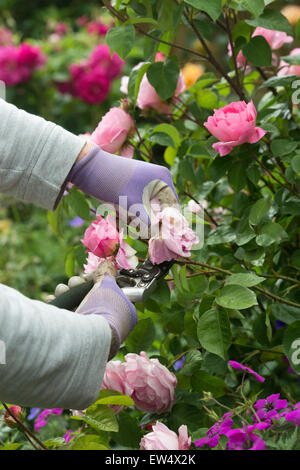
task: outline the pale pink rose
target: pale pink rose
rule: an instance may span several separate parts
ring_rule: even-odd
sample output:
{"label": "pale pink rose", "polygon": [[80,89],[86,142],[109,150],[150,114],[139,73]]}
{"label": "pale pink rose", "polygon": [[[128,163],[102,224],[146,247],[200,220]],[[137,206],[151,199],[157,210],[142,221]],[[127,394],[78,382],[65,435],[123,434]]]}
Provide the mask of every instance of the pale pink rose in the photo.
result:
{"label": "pale pink rose", "polygon": [[128,137],[134,130],[135,126],[133,120],[130,115],[120,108],[112,107],[109,112],[104,115],[97,127],[91,136],[92,141],[101,147],[105,151],[112,153],[116,153],[121,150],[121,149]]}
{"label": "pale pink rose", "polygon": [[[187,210],[192,213],[194,213],[196,214],[200,212],[203,206],[203,204],[201,208],[201,205],[197,203],[193,200],[189,200],[189,201],[187,205]],[[205,200],[204,202],[206,202]]]}
{"label": "pale pink rose", "polygon": [[214,115],[209,117],[207,121],[203,124],[213,136],[221,141],[212,145],[212,147],[222,156],[226,155],[231,152],[233,148],[247,142],[250,143],[254,143],[261,139],[265,135],[266,131],[256,126],[256,120],[257,114],[256,109],[252,101],[248,104],[243,101],[237,101],[214,111]]}
{"label": "pale pink rose", "polygon": [[[282,67],[278,74],[279,76],[288,75],[295,75],[300,76],[300,66],[298,65],[290,65],[286,62],[281,60],[280,65]],[[292,50],[289,55],[291,56],[300,54],[300,48],[296,48]]]}
{"label": "pale pink rose", "polygon": [[136,250],[132,248],[129,244],[124,241],[123,234],[123,230],[121,230],[119,236],[120,234],[120,246],[117,254],[115,259],[119,269],[120,268],[129,269],[136,268],[138,264],[138,258],[134,255],[136,255]]}
{"label": "pale pink rose", "polygon": [[257,27],[252,35],[252,37],[259,36],[263,36],[266,40],[270,46],[272,50],[276,50],[282,47],[284,44],[293,42],[293,37],[288,35],[284,32],[273,30],[266,29],[262,27]]}
{"label": "pale pink rose", "polygon": [[178,435],[172,431],[165,425],[163,423],[157,422],[152,428],[153,430],[142,438],[140,444],[140,450],[188,450],[191,445],[191,437],[188,436],[187,425],[181,425],[178,430]]}
{"label": "pale pink rose", "polygon": [[183,215],[175,207],[166,207],[165,209],[156,215],[156,219],[153,223],[153,229],[157,228],[157,234],[150,238],[149,243],[149,255],[150,259],[153,264],[159,264],[166,260],[177,259],[180,257],[188,257],[191,255],[190,251],[193,245],[199,242],[199,240],[191,228]]}
{"label": "pale pink rose", "polygon": [[136,407],[141,410],[148,412],[153,412],[159,414],[170,411],[175,402],[175,389],[177,385],[177,380],[175,375],[171,372],[156,359],[149,359],[144,351],[139,354],[130,353],[125,356],[125,370],[126,382],[132,390],[131,397],[134,401]]}
{"label": "pale pink rose", "polygon": [[114,254],[118,248],[119,242],[119,234],[116,228],[113,218],[109,214],[105,220],[101,216],[97,216],[97,220],[93,221],[91,225],[85,232],[82,242],[86,247],[88,252],[92,253],[100,258],[106,258]]}
{"label": "pale pink rose", "polygon": [[[101,388],[104,389],[113,390],[119,392],[124,395],[131,396],[132,392],[130,385],[126,382],[125,363],[118,360],[110,361],[107,363]],[[125,407],[121,405],[111,405],[111,407],[115,413],[118,413]]]}

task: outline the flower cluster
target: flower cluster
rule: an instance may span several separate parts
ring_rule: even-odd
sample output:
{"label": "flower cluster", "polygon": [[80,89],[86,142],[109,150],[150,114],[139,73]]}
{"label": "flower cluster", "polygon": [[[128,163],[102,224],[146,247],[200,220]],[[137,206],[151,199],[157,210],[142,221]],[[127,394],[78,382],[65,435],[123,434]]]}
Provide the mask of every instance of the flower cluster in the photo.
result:
{"label": "flower cluster", "polygon": [[[8,86],[13,86],[27,81],[31,78],[34,71],[39,69],[46,63],[46,58],[39,47],[28,44],[24,42],[18,46],[12,45],[12,44],[0,46],[0,79]],[[1,32],[0,34],[0,45],[1,43]]]}
{"label": "flower cluster", "polygon": [[109,93],[112,81],[120,75],[124,63],[120,57],[114,52],[112,57],[109,48],[106,44],[99,44],[92,52],[89,57],[78,64],[71,64],[69,69],[71,77],[69,81],[56,83],[61,93],[69,93],[75,97],[79,97],[88,103],[93,104],[100,103],[106,99]]}
{"label": "flower cluster", "polygon": [[82,242],[86,247],[88,252],[87,264],[85,266],[85,275],[86,275],[94,271],[100,263],[107,259],[115,263],[116,268],[124,268],[128,269],[136,267],[138,263],[138,260],[135,255],[136,251],[125,242],[123,236],[123,231],[118,232],[113,218],[109,214],[106,219],[99,216],[94,220],[89,228],[85,232]]}
{"label": "flower cluster", "polygon": [[[147,357],[146,353],[142,351],[139,355],[130,353],[125,356],[125,362],[117,361],[111,361],[107,364],[102,384],[102,388],[118,391],[131,397],[134,401],[136,407],[141,410],[148,412],[153,412],[159,414],[170,411],[175,402],[175,389],[177,385],[177,380],[175,375],[171,372],[156,359],[151,359]],[[117,407],[114,412],[119,412],[121,408]]]}

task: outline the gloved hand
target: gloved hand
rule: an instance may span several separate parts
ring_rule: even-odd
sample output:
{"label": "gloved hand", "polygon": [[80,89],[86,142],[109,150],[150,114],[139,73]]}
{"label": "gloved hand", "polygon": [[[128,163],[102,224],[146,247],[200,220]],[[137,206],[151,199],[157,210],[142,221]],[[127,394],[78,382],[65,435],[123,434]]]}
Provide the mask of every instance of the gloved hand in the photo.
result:
{"label": "gloved hand", "polygon": [[[137,216],[143,224],[150,225],[151,208],[150,203],[153,198],[157,198],[163,208],[166,206],[175,206],[179,207],[179,200],[169,171],[166,167],[141,161],[130,159],[107,153],[96,145],[86,156],[74,165],[68,177],[69,181],[74,184],[85,193],[92,196],[101,201],[118,205],[122,208],[129,211],[130,215]],[[127,206],[125,201],[118,198],[121,196],[127,196]]]}
{"label": "gloved hand", "polygon": [[[92,315],[90,314],[100,315],[106,319],[109,324],[112,331],[111,350],[110,348],[109,360],[114,357],[123,341],[124,341],[137,323],[137,313],[135,307],[123,293],[116,283],[115,279],[116,271],[114,266],[109,261],[105,261],[99,265],[97,269],[93,274],[95,284],[91,290],[83,300],[75,312],[85,315]],[[56,297],[71,288],[81,283],[86,281],[77,276],[70,279],[68,285],[59,284],[55,291]],[[50,295],[48,301],[52,300]]]}

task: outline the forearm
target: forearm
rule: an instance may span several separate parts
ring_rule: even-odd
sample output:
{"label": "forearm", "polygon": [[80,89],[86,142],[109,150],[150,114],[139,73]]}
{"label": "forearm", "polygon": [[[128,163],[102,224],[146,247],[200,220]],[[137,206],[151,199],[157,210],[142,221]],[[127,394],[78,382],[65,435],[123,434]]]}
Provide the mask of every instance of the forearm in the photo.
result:
{"label": "forearm", "polygon": [[28,299],[13,289],[0,285],[1,302],[0,307],[0,339],[6,350],[6,364],[0,364],[0,400],[24,406],[36,406],[46,408],[58,407],[65,408],[83,409],[95,401],[100,391],[101,384],[111,344],[111,330],[106,320],[97,315],[90,315],[84,316],[48,305],[41,302]]}
{"label": "forearm", "polygon": [[21,200],[34,203],[47,209],[54,209],[62,195],[68,174],[76,161],[81,159],[88,153],[90,146],[85,141],[62,128],[37,116],[27,113],[0,99],[0,193],[12,195]]}

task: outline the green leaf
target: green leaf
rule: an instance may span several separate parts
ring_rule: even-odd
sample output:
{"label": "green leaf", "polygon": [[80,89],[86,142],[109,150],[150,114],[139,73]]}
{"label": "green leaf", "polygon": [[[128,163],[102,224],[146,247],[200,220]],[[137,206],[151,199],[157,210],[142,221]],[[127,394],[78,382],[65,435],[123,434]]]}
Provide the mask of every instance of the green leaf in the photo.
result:
{"label": "green leaf", "polygon": [[173,96],[175,92],[177,86],[178,78],[180,70],[178,64],[174,59],[169,58],[164,62],[156,62],[150,65],[147,71],[147,77],[150,83],[155,89],[160,98],[165,101]]}
{"label": "green leaf", "polygon": [[85,220],[89,220],[90,218],[90,209],[84,195],[77,190],[76,188],[72,188],[72,189],[66,199],[77,216],[78,216]]}
{"label": "green leaf", "polygon": [[65,267],[65,271],[67,275],[69,278],[73,276],[74,276],[75,260],[75,247],[71,247],[65,254],[64,261]]}
{"label": "green leaf", "polygon": [[290,324],[295,322],[296,321],[300,321],[300,308],[298,308],[280,303],[273,303],[271,306],[271,311],[275,318],[285,323]]}
{"label": "green leaf", "polygon": [[249,221],[251,225],[258,225],[262,219],[266,216],[269,211],[271,204],[270,200],[268,199],[263,198],[259,200],[251,207],[251,208],[249,216]]}
{"label": "green leaf", "polygon": [[231,335],[230,324],[227,312],[222,309],[212,309],[202,314],[198,322],[197,331],[198,338],[200,343],[206,350],[219,356],[226,361],[227,351],[231,343]]}
{"label": "green leaf", "polygon": [[169,124],[163,123],[164,124],[160,124],[157,126],[152,130],[152,134],[158,133],[167,134],[171,139],[171,146],[176,147],[180,145],[181,138],[180,140],[180,135],[178,131],[174,126]]}
{"label": "green leaf", "polygon": [[269,246],[274,243],[279,243],[284,240],[288,239],[288,235],[285,231],[280,224],[273,222],[268,222],[261,227],[259,231],[259,235],[256,238],[256,243],[260,246]]}
{"label": "green leaf", "polygon": [[228,172],[228,181],[230,185],[234,190],[236,192],[238,192],[245,187],[247,181],[246,176],[246,168],[245,163],[240,161],[236,163],[232,166]]}
{"label": "green leaf", "polygon": [[244,8],[254,15],[256,17],[260,15],[263,11],[265,7],[265,5],[264,0],[239,0],[239,4]]}
{"label": "green leaf", "polygon": [[287,19],[278,11],[269,9],[266,9],[258,18],[254,19],[246,20],[249,25],[256,27],[263,27],[267,29],[281,31],[285,32],[288,34],[293,35],[293,31],[291,26]]}
{"label": "green leaf", "polygon": [[255,36],[246,44],[242,48],[243,54],[250,63],[256,66],[262,67],[263,66],[271,66],[272,62],[272,52],[270,46],[264,37],[260,36]]}
{"label": "green leaf", "polygon": [[298,142],[288,141],[290,140],[284,139],[275,139],[271,144],[271,150],[275,157],[281,157],[283,156],[291,153],[297,148]]}
{"label": "green leaf", "polygon": [[188,429],[192,431],[197,429],[199,426],[198,422],[203,418],[203,414],[202,410],[191,404],[185,403],[176,403],[173,407],[171,412],[168,417],[167,424],[168,427],[177,432],[179,427],[184,423],[188,426]]}
{"label": "green leaf", "polygon": [[194,390],[198,392],[211,392],[216,399],[224,395],[227,388],[225,382],[221,378],[213,376],[204,370],[200,370],[196,374],[192,376],[191,383]]}
{"label": "green leaf", "polygon": [[106,405],[98,405],[95,407],[90,407],[92,411],[87,410],[86,414],[81,416],[73,416],[70,418],[83,421],[97,431],[103,431],[118,432],[118,423],[116,419],[114,411]]}
{"label": "green leaf", "polygon": [[298,175],[300,175],[300,156],[298,153],[291,161],[291,165],[294,172]]}
{"label": "green leaf", "polygon": [[211,232],[207,239],[207,245],[215,245],[219,244],[228,243],[234,241],[236,237],[235,233],[230,226],[229,226],[224,225],[219,227]]}
{"label": "green leaf", "polygon": [[203,360],[201,352],[197,350],[193,350],[195,351],[190,351],[185,357],[183,366],[180,370],[180,374],[188,376],[192,376],[194,372],[197,372],[201,367],[202,362]]}
{"label": "green leaf", "polygon": [[101,391],[99,395],[97,401],[91,406],[100,405],[115,405],[130,406],[134,406],[134,401],[128,396],[122,394],[116,391],[106,389]]}
{"label": "green leaf", "polygon": [[283,348],[285,353],[289,360],[290,365],[295,372],[300,375],[300,321],[297,321],[288,326],[284,334],[283,341]]}
{"label": "green leaf", "polygon": [[113,435],[114,440],[119,444],[126,447],[133,449],[138,449],[142,437],[142,433],[137,418],[134,417],[126,413],[120,413],[118,416],[119,428],[119,432]]}
{"label": "green leaf", "polygon": [[162,31],[168,31],[173,29],[173,23],[174,9],[176,6],[175,2],[172,0],[164,0],[158,4],[159,6],[158,17],[158,21],[159,29]]}
{"label": "green leaf", "polygon": [[151,318],[147,318],[139,321],[136,326],[133,330],[128,337],[126,341],[126,347],[129,352],[139,353],[143,350],[147,350],[152,344],[155,338],[155,330],[153,322]]}
{"label": "green leaf", "polygon": [[300,65],[300,55],[299,53],[297,54],[285,56],[283,56],[280,58],[289,64],[292,65]]}
{"label": "green leaf", "polygon": [[134,26],[130,24],[127,24],[122,26],[111,28],[107,33],[106,37],[106,41],[111,51],[116,52],[124,60],[129,54],[134,45],[135,39],[135,30]]}
{"label": "green leaf", "polygon": [[81,436],[77,439],[71,447],[72,450],[108,450],[110,449],[108,445],[104,443],[100,436],[96,435],[88,434],[90,435]]}
{"label": "green leaf", "polygon": [[296,78],[296,75],[286,75],[288,76],[276,77],[272,77],[262,83],[259,88],[272,87],[280,86],[285,87],[290,86],[292,82],[294,82]]}
{"label": "green leaf", "polygon": [[47,212],[47,219],[50,226],[54,233],[57,237],[62,237],[61,227],[62,221],[62,204],[59,204],[57,208],[54,212],[50,211]]}
{"label": "green leaf", "polygon": [[238,310],[253,307],[251,306],[257,305],[257,301],[255,293],[249,289],[245,287],[237,285],[226,285],[221,291],[219,295],[216,299],[217,304],[225,308],[236,309]]}
{"label": "green leaf", "polygon": [[245,287],[252,287],[259,284],[265,280],[265,279],[266,278],[257,276],[255,273],[250,272],[248,273],[241,273],[233,274],[227,278],[226,279],[226,285],[230,285],[232,284],[239,285]]}
{"label": "green leaf", "polygon": [[248,243],[251,239],[255,238],[256,235],[254,231],[251,227],[247,226],[242,232],[238,233],[237,237],[236,242],[238,246],[242,246]]}
{"label": "green leaf", "polygon": [[217,107],[218,103],[218,99],[216,95],[212,90],[208,89],[203,89],[199,91],[198,90],[196,98],[198,106],[204,108],[209,109],[213,109]]}
{"label": "green leaf", "polygon": [[192,6],[193,7],[198,10],[204,11],[206,13],[215,21],[217,20],[221,13],[222,9],[222,0],[208,0],[210,1],[204,0],[184,0],[185,3]]}
{"label": "green leaf", "polygon": [[133,70],[132,71],[129,78],[128,87],[128,94],[131,99],[133,99],[135,105],[138,95],[141,82],[151,63],[147,63],[142,65],[139,69]]}

